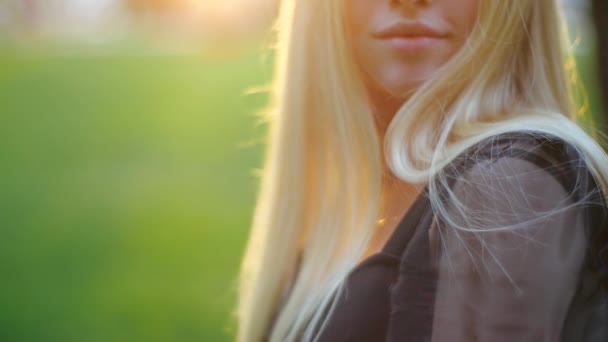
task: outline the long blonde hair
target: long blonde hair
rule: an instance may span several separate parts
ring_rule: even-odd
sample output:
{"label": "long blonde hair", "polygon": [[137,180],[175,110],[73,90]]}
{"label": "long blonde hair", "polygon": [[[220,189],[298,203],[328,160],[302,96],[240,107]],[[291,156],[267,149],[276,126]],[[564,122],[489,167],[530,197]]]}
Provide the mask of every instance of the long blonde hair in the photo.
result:
{"label": "long blonde hair", "polygon": [[[468,148],[486,138],[505,132],[524,130],[557,135],[580,150],[603,191],[608,183],[608,157],[593,137],[592,127],[582,127],[570,87],[575,68],[569,53],[561,12],[556,0],[480,1],[478,22],[464,47],[413,95],[395,115],[382,142],[376,130],[372,111],[345,36],[342,0],[282,0],[277,26],[278,47],[271,105],[266,117],[269,129],[266,155],[251,233],[242,261],[236,314],[238,322],[238,341],[259,341],[265,338],[272,341],[314,340],[314,329],[323,324],[322,313],[331,307],[347,275],[363,254],[371,238],[380,208],[383,157],[396,177],[411,183],[430,182],[440,176],[442,168]],[[434,209],[443,205],[431,185],[429,196]],[[380,144],[384,144],[385,156],[381,155]]]}

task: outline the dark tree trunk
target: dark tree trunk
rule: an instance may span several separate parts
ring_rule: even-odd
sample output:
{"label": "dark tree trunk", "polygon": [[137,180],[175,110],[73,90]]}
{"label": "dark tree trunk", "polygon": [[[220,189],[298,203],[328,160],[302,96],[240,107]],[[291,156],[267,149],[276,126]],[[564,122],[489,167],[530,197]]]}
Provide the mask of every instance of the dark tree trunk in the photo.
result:
{"label": "dark tree trunk", "polygon": [[[592,7],[593,16],[597,33],[598,53],[598,62],[601,92],[600,93],[601,100],[604,106],[605,111],[608,110],[608,0],[592,0]],[[604,120],[606,120],[606,112],[604,115]]]}

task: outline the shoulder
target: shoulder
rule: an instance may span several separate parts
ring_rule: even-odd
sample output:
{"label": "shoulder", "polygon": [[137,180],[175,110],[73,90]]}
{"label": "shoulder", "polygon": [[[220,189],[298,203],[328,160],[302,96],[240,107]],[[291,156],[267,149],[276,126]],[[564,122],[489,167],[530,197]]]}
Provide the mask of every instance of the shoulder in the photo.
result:
{"label": "shoulder", "polygon": [[[486,235],[503,242],[517,240],[522,237],[531,241],[553,241],[556,247],[563,242],[588,241],[586,253],[589,263],[586,267],[601,278],[600,283],[608,292],[608,207],[605,201],[605,195],[591,173],[587,163],[580,150],[571,143],[557,136],[525,132],[513,132],[499,135],[483,140],[468,149],[451,163],[444,177],[448,182],[439,182],[437,188],[444,210],[435,210],[441,224],[455,227],[460,229],[444,230],[457,232],[456,241],[464,242],[463,231],[474,232],[471,241],[479,241],[479,231],[488,231]],[[501,231],[503,227],[514,228],[513,233]]]}
{"label": "shoulder", "polygon": [[500,134],[484,139],[469,148],[452,162],[446,171],[452,182],[484,185],[486,183],[504,182],[525,189],[528,185],[547,184],[554,183],[562,188],[568,193],[574,193],[577,187],[581,185],[581,181],[585,181],[586,189],[579,190],[589,190],[597,187],[590,173],[585,160],[579,150],[572,144],[560,137],[544,133],[525,131],[515,131]]}
{"label": "shoulder", "polygon": [[608,212],[602,191],[592,175],[582,154],[574,145],[559,137],[551,135],[519,131],[500,134],[483,140],[472,146],[450,163],[444,172],[433,180],[433,190],[435,200],[431,203],[434,212],[450,216],[468,224],[482,226],[495,223],[500,225],[501,219],[513,223],[541,219],[549,216],[560,217],[559,213],[564,214],[578,212],[583,209],[590,214],[589,225],[604,226],[603,218],[608,218]]}

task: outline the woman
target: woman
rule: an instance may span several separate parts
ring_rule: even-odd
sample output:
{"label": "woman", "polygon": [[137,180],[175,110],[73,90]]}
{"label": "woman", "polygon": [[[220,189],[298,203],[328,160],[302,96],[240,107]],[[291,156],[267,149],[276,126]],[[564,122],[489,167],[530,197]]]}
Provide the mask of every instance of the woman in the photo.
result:
{"label": "woman", "polygon": [[268,151],[250,239],[243,259],[238,307],[239,341],[606,341],[606,281],[605,248],[608,242],[604,193],[608,178],[608,156],[575,119],[577,114],[569,87],[574,64],[563,56],[562,23],[557,0],[283,0],[278,24],[279,40]]}

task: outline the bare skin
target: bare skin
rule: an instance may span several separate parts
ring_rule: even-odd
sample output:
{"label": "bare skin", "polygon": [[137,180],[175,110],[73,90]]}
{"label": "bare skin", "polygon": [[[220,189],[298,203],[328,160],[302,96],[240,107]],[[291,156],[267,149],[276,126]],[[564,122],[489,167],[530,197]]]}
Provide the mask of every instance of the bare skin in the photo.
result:
{"label": "bare skin", "polygon": [[[369,244],[363,256],[358,262],[359,264],[372,255],[379,253],[395,230],[403,217],[410,208],[418,194],[423,188],[425,184],[412,184],[404,181],[398,178],[393,174],[385,163],[383,163],[383,178],[380,213],[378,219],[376,229]],[[388,104],[381,107],[384,111],[378,111],[377,120],[377,126],[381,137],[383,137],[389,122],[392,117],[389,113],[394,108]]]}
{"label": "bare skin", "polygon": [[[345,2],[347,36],[370,99],[380,138],[382,142],[387,128],[395,114],[417,88],[461,49],[476,22],[479,0],[350,0]],[[409,184],[397,178],[383,162],[384,174],[379,222],[367,249],[359,263],[371,255],[380,252],[425,184]]]}

